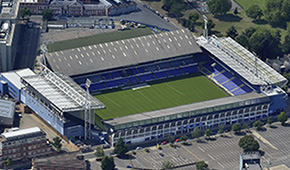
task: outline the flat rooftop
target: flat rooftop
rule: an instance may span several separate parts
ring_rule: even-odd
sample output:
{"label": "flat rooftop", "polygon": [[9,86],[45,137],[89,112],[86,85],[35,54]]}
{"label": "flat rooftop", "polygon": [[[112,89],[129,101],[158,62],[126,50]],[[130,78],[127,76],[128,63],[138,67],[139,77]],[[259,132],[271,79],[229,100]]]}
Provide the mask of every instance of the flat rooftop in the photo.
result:
{"label": "flat rooftop", "polygon": [[24,135],[34,134],[43,133],[39,127],[34,127],[30,128],[19,130],[14,131],[5,133],[3,133],[0,135],[6,138],[4,139],[10,140],[8,139],[20,136],[26,136]]}
{"label": "flat rooftop", "polygon": [[0,99],[0,117],[13,118],[14,116],[15,107],[15,103],[11,101]]}
{"label": "flat rooftop", "polygon": [[121,117],[116,118],[109,120],[104,121],[104,123],[113,126],[124,124],[132,122],[146,120],[159,117],[173,115],[179,113],[187,112],[197,110],[208,108],[213,108],[218,106],[231,104],[236,103],[243,103],[243,105],[251,104],[250,100],[255,99],[257,104],[258,103],[264,102],[259,98],[266,98],[266,100],[270,100],[269,99],[266,95],[257,93],[255,92],[251,92],[253,93],[249,93],[241,95],[228,97],[220,98],[212,100],[194,103],[175,107],[159,110],[148,112],[132,115]]}
{"label": "flat rooftop", "polygon": [[69,153],[59,154],[55,156],[51,156],[43,158],[35,158],[33,162],[33,165],[36,167],[49,167],[53,169],[56,167],[58,168],[67,169],[82,169],[80,168],[86,169],[86,165],[85,160],[83,160],[77,159],[77,156],[82,153],[78,152],[71,152]]}
{"label": "flat rooftop", "polygon": [[195,39],[189,30],[178,30],[176,31],[168,32],[157,34],[110,42],[83,47],[49,53],[46,56],[50,66],[56,72],[64,73],[70,76],[83,74],[116,68],[159,60],[201,52],[201,50],[195,41]]}
{"label": "flat rooftop", "polygon": [[36,74],[33,71],[28,68],[24,69],[18,70],[2,73],[0,74],[3,76],[10,82],[18,89],[20,89],[25,86],[21,83],[21,77],[28,76],[32,76]]}

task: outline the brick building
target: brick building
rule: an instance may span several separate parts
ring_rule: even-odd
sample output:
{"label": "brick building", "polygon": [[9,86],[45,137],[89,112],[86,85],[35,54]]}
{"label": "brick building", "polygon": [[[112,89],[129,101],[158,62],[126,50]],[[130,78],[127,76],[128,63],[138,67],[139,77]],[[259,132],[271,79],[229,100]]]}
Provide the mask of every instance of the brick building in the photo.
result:
{"label": "brick building", "polygon": [[46,135],[41,129],[37,127],[32,127],[34,128],[31,128],[20,130],[17,129],[0,135],[0,167],[4,167],[4,165],[5,161],[9,158],[13,160],[13,165],[21,165],[30,164],[32,158],[43,156],[48,156],[56,153],[53,149],[51,145],[47,144],[46,139]]}

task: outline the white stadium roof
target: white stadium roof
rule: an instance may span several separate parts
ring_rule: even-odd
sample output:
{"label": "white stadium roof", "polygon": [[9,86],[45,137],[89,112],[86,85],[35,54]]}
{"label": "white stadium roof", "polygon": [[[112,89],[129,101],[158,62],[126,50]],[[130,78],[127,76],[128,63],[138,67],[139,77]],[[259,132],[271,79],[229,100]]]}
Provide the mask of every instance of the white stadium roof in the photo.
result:
{"label": "white stadium roof", "polygon": [[[65,80],[61,77],[50,71],[47,67],[43,66],[43,70],[41,74],[36,75],[32,76],[27,76],[22,78],[24,82],[28,84],[39,93],[61,110],[62,112],[69,111],[75,111],[84,110],[84,107],[86,99],[86,94],[85,90],[81,89],[76,83],[74,83],[72,79],[67,79]],[[91,107],[91,109],[95,109],[104,108],[103,104],[95,98],[89,95],[89,100]]]}
{"label": "white stadium roof", "polygon": [[229,37],[225,38],[218,38],[212,35],[207,41],[204,37],[200,37],[197,39],[197,43],[204,48],[213,55],[223,62],[229,67],[249,82],[254,85],[267,85],[267,84],[283,86],[287,83],[287,79],[285,78],[261,60],[235,41]]}

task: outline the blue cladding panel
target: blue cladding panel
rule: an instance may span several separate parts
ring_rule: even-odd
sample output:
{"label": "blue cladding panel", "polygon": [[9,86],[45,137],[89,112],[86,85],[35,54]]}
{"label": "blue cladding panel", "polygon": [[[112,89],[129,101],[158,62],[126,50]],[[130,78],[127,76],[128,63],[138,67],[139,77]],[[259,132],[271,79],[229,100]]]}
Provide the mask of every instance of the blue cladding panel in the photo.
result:
{"label": "blue cladding panel", "polygon": [[8,78],[7,80],[2,74],[1,79],[2,80],[6,82],[7,82],[8,90],[9,95],[15,99],[15,100],[19,101],[21,100],[20,97],[21,94],[20,89],[19,89],[15,86],[9,81],[8,82]]}
{"label": "blue cladding panel", "polygon": [[21,101],[27,105],[30,108],[44,120],[54,128],[60,133],[63,135],[65,135],[64,132],[64,123],[56,116],[48,110],[34,98],[28,94],[24,91],[22,89],[21,94],[22,96]]}

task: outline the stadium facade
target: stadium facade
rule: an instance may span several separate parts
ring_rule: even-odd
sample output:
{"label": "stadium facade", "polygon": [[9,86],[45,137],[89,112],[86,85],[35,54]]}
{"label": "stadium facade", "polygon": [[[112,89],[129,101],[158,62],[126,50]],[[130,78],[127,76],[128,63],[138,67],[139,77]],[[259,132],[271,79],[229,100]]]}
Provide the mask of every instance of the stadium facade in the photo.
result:
{"label": "stadium facade", "polygon": [[[222,124],[232,124],[237,122],[241,123],[263,118],[280,113],[286,106],[287,94],[280,88],[288,82],[285,78],[230,38],[218,38],[213,36],[208,39],[202,37],[195,39],[189,30],[179,30],[174,31],[111,42],[50,53],[46,55],[48,65],[57,75],[44,66],[42,73],[38,75],[22,76],[20,79],[22,84],[20,100],[27,105],[37,114],[63,135],[69,136],[81,136],[84,111],[85,92],[81,87],[85,88],[85,82],[88,77],[91,81],[90,93],[94,94],[132,88],[159,80],[167,81],[168,78],[195,75],[201,73],[229,94],[231,96],[222,98],[136,114],[102,121],[109,135],[109,139],[112,145],[121,137],[129,144],[157,140],[164,140],[170,135],[177,135],[188,134],[196,127],[203,129],[218,127]],[[106,108],[101,102],[91,96],[92,110]],[[72,77],[76,83],[66,75]]]}
{"label": "stadium facade", "polygon": [[[92,113],[93,113],[95,109],[104,108],[103,104],[96,99],[90,96],[86,98],[86,92],[70,78],[64,75],[54,73],[44,66],[42,66],[42,71],[40,74],[36,74],[29,69],[19,70],[1,74],[1,80],[7,82],[9,91],[8,94],[12,97],[23,103],[31,109],[36,114],[57,132],[62,135],[69,137],[80,137],[84,135],[84,121],[85,103],[87,99],[90,104]],[[94,114],[92,114],[91,120],[94,120]],[[3,95],[4,89],[0,89]],[[89,122],[93,125],[94,125],[94,122]]]}

